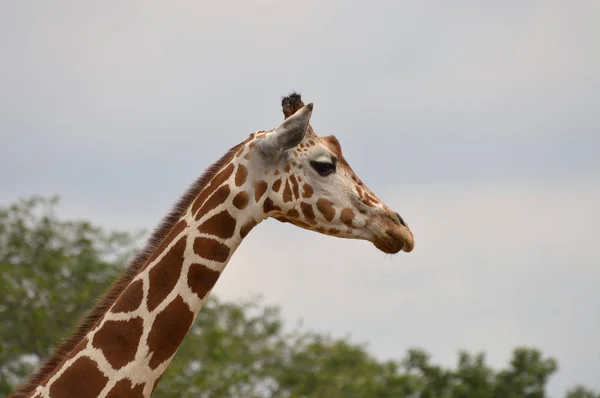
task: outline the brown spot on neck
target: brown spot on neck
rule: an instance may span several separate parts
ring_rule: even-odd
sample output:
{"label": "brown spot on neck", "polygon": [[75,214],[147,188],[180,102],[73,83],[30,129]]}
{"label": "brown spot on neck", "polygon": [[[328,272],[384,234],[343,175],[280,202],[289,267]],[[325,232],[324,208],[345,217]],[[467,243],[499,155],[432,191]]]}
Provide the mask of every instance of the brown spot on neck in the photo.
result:
{"label": "brown spot on neck", "polygon": [[147,302],[148,310],[153,311],[167,296],[174,288],[180,275],[184,258],[184,253],[186,246],[186,236],[182,236],[179,240],[159,262],[153,266],[149,273],[149,286]]}
{"label": "brown spot on neck", "polygon": [[196,220],[198,220],[204,215],[218,206],[225,202],[229,196],[230,192],[230,187],[227,185],[223,185],[215,191],[213,195],[209,198],[199,210],[196,216]]}
{"label": "brown spot on neck", "polygon": [[197,197],[192,206],[192,213],[195,214],[196,212],[208,197],[221,185],[232,175],[234,169],[234,165],[230,163],[222,170],[217,174],[213,178],[210,183]]}
{"label": "brown spot on neck", "polygon": [[96,363],[88,357],[80,357],[50,386],[50,395],[53,397],[93,397],[98,396],[109,380],[99,369]]}
{"label": "brown spot on neck", "polygon": [[136,317],[131,319],[122,321],[106,321],[102,327],[96,333],[92,341],[92,345],[96,348],[100,349],[107,360],[113,368],[119,369],[134,360],[143,330],[143,321],[141,317]]}
{"label": "brown spot on neck", "polygon": [[194,252],[203,258],[214,261],[223,263],[228,259],[230,252],[229,247],[221,243],[214,239],[201,237],[196,237],[194,243]]}
{"label": "brown spot on neck", "polygon": [[160,244],[153,253],[148,260],[146,264],[146,267],[150,265],[159,255],[163,253],[166,249],[173,241],[175,239],[184,231],[187,226],[187,224],[183,219],[175,225],[168,235]]}
{"label": "brown spot on neck", "polygon": [[177,296],[155,319],[148,336],[147,341],[151,357],[149,363],[150,369],[155,369],[162,363],[173,356],[189,330],[194,319],[194,315],[180,296]]}
{"label": "brown spot on neck", "polygon": [[267,189],[268,185],[266,182],[261,180],[262,181],[259,181],[255,182],[254,186],[255,192],[255,202],[258,202],[262,196],[263,196]]}
{"label": "brown spot on neck", "polygon": [[115,313],[124,312],[129,312],[138,309],[142,301],[143,295],[142,282],[141,280],[137,280],[128,287],[126,289],[119,298],[113,307],[112,306],[111,312]]}
{"label": "brown spot on neck", "polygon": [[248,205],[249,199],[248,195],[246,191],[241,191],[234,197],[233,201],[233,205],[240,210],[245,208]]}
{"label": "brown spot on neck", "polygon": [[247,168],[242,164],[239,164],[236,172],[235,179],[235,183],[238,187],[244,184],[245,183],[247,178],[248,172]]}
{"label": "brown spot on neck", "polygon": [[193,292],[202,300],[214,286],[220,276],[220,272],[211,269],[202,264],[195,263],[190,266],[188,274],[188,285]]}
{"label": "brown spot on neck", "polygon": [[283,198],[283,202],[286,203],[292,201],[292,191],[290,187],[289,182],[290,181],[286,180],[282,198]]}
{"label": "brown spot on neck", "polygon": [[232,237],[234,233],[236,225],[236,220],[231,216],[227,210],[223,210],[223,211],[213,216],[204,222],[200,225],[199,230],[201,232],[219,237],[225,239]]}
{"label": "brown spot on neck", "polygon": [[279,192],[279,190],[281,186],[282,182],[281,177],[273,182],[272,188],[273,192]]}

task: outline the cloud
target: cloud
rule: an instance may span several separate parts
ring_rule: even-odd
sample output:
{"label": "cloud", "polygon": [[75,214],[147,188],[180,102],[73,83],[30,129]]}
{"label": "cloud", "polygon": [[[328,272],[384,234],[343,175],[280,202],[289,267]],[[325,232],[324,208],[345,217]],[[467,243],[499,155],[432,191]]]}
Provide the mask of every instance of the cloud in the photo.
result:
{"label": "cloud", "polygon": [[[585,38],[599,36],[592,2],[589,9],[553,4],[457,7],[440,1],[434,6],[385,3],[374,5],[354,2],[342,7],[309,1],[297,8],[280,2],[247,2],[233,12],[226,3],[186,2],[137,6],[123,4],[119,9],[99,5],[93,10],[68,1],[34,9],[13,6],[3,14],[7,55],[0,69],[0,98],[4,111],[0,133],[5,144],[0,149],[0,176],[15,188],[27,173],[29,187],[48,185],[63,191],[80,184],[85,175],[100,173],[129,180],[144,178],[144,168],[157,177],[179,175],[183,184],[192,180],[211,161],[254,130],[273,128],[281,119],[278,98],[295,88],[303,92],[308,100],[315,101],[314,126],[320,134],[337,134],[353,166],[374,185],[398,178],[413,183],[515,177],[533,178],[600,171],[600,162],[593,149],[600,145],[594,99],[600,87],[596,72],[600,67],[600,55]],[[53,171],[38,164],[53,164]],[[365,149],[377,156],[364,156]]]}
{"label": "cloud", "polygon": [[584,1],[576,7],[553,2],[452,3],[440,1],[421,3],[340,1],[291,3],[274,0],[255,0],[239,3],[195,1],[85,6],[78,2],[60,1],[32,8],[23,3],[7,4],[0,15],[0,43],[4,51],[0,71],[0,202],[7,203],[22,195],[62,193],[62,214],[90,219],[106,226],[130,230],[153,227],[190,182],[214,160],[254,130],[274,127],[281,119],[279,97],[295,89],[315,104],[313,123],[319,135],[337,134],[352,167],[375,192],[403,215],[415,232],[417,246],[413,253],[391,257],[380,254],[370,243],[338,240],[269,221],[250,234],[217,286],[217,293],[229,297],[260,291],[268,302],[280,304],[290,324],[303,316],[309,327],[342,335],[351,331],[356,340],[367,341],[379,356],[400,356],[408,346],[421,345],[445,363],[454,363],[456,348],[485,350],[494,364],[503,364],[512,346],[527,342],[559,358],[562,367],[551,387],[558,392],[577,381],[598,387],[597,309],[598,255],[594,247],[600,168],[597,101],[600,55],[591,39],[600,35],[598,3]]}

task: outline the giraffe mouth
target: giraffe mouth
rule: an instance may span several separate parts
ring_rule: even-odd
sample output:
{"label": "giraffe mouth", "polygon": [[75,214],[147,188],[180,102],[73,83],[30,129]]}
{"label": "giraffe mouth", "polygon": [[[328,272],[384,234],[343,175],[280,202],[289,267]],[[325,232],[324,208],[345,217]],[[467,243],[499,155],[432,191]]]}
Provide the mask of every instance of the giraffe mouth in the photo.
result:
{"label": "giraffe mouth", "polygon": [[380,250],[388,254],[395,254],[401,251],[410,252],[414,247],[414,239],[410,230],[406,228],[402,228],[400,229],[395,229],[386,231],[384,236],[383,236],[378,239],[374,240],[373,244]]}
{"label": "giraffe mouth", "polygon": [[387,238],[385,239],[377,240],[373,243],[375,247],[384,252],[388,254],[395,254],[401,251],[404,246],[403,242]]}

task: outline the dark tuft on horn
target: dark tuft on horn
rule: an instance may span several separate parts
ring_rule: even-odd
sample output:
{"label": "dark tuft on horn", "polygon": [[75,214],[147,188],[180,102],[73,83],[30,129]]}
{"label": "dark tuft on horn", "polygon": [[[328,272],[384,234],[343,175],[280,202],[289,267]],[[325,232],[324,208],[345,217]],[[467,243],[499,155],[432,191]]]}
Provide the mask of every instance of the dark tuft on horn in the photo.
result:
{"label": "dark tuft on horn", "polygon": [[292,92],[291,94],[287,96],[282,99],[282,108],[284,115],[286,119],[292,115],[304,106],[301,98],[301,94],[296,92]]}

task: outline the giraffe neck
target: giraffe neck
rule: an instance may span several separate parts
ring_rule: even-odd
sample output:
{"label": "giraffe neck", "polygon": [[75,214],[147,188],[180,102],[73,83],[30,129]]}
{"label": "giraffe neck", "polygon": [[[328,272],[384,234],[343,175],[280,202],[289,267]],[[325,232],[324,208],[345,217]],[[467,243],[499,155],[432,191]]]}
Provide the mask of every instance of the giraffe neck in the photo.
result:
{"label": "giraffe neck", "polygon": [[255,190],[250,184],[244,156],[247,146],[242,146],[236,155],[218,171],[206,186],[198,194],[143,266],[110,308],[64,360],[33,393],[32,397],[107,397],[118,396],[149,397],[157,385],[230,258],[248,232],[265,218],[262,201],[264,190]]}

